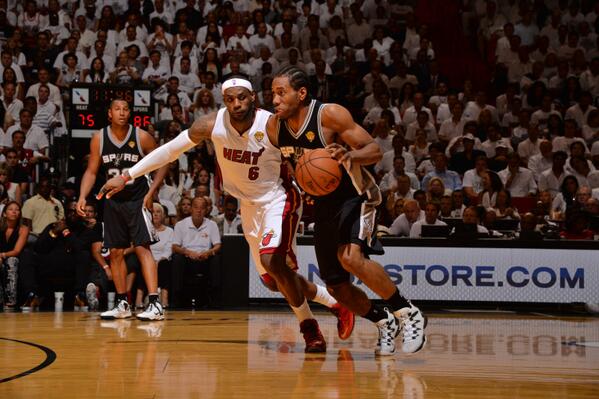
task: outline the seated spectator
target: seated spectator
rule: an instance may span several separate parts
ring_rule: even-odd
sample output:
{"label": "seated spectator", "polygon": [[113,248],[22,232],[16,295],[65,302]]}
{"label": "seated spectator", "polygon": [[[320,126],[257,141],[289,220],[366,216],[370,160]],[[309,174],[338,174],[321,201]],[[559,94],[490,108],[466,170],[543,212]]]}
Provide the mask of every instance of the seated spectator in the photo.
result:
{"label": "seated spectator", "polygon": [[0,200],[14,201],[20,204],[22,203],[21,198],[21,188],[19,184],[13,182],[11,170],[7,164],[0,164]]}
{"label": "seated spectator", "polygon": [[551,168],[552,164],[552,160],[553,148],[551,141],[544,139],[539,143],[539,153],[530,157],[528,161],[528,167],[533,173],[538,182],[541,173]]}
{"label": "seated spectator", "polygon": [[[462,218],[463,224],[463,228],[458,225],[451,232],[450,236],[454,238],[460,238],[467,239],[476,238],[479,236],[489,236],[489,230],[485,227],[480,224],[480,219],[477,207],[473,206],[468,206],[463,212]],[[475,231],[470,231],[471,225],[476,227],[472,227]]]}
{"label": "seated spectator", "polygon": [[393,222],[389,229],[391,235],[409,237],[411,228],[415,222],[419,220],[424,219],[425,215],[425,211],[422,211],[417,201],[413,200],[404,201],[403,213],[398,216]]}
{"label": "seated spectator", "polygon": [[541,232],[537,229],[537,218],[532,212],[526,212],[522,217],[520,224],[520,231],[518,235],[518,240],[535,241],[542,240],[543,236]]}
{"label": "seated spectator", "polygon": [[496,204],[497,193],[503,189],[503,184],[499,176],[495,172],[491,171],[487,171],[482,174],[482,185],[483,191],[479,192],[478,203],[487,208],[493,208]]}
{"label": "seated spectator", "polygon": [[453,202],[451,196],[452,195],[444,195],[441,199],[439,209],[439,218],[444,219],[451,218],[455,217],[453,215]]}
{"label": "seated spectator", "polygon": [[593,231],[589,229],[589,218],[587,212],[577,209],[570,209],[566,212],[565,225],[565,229],[560,232],[560,237],[564,239],[573,240],[593,240],[594,235]]}
{"label": "seated spectator", "polygon": [[426,193],[427,203],[431,202],[435,203],[439,205],[442,197],[447,194],[447,190],[446,190],[444,185],[443,180],[437,177],[435,177],[431,179],[430,178]]}
{"label": "seated spectator", "polygon": [[447,169],[447,156],[443,153],[439,153],[433,161],[435,169],[427,174],[422,181],[422,187],[428,187],[429,181],[434,177],[438,177],[443,181],[445,188],[451,191],[460,190],[462,189],[462,183],[459,175],[454,171]]}
{"label": "seated spectator", "polygon": [[32,197],[25,202],[22,210],[23,222],[30,230],[32,234],[36,236],[42,233],[47,226],[64,219],[65,215],[63,205],[55,198],[51,196],[51,185],[49,177],[41,177],[37,187],[38,194]]}
{"label": "seated spectator", "polygon": [[190,111],[193,115],[193,120],[196,120],[205,115],[209,114],[218,110],[215,103],[214,97],[211,91],[207,89],[203,88],[196,93],[194,103],[190,107]]}
{"label": "seated spectator", "polygon": [[20,112],[23,108],[23,102],[17,98],[16,93],[16,86],[14,83],[6,81],[2,83],[2,96],[0,97],[0,101],[5,112],[5,117],[0,122],[0,127],[5,129],[14,123],[19,121],[20,116]]}
{"label": "seated spectator", "polygon": [[599,187],[599,171],[593,170],[590,169],[589,162],[582,156],[575,156],[570,159],[572,167],[572,170],[568,171],[567,168],[568,173],[576,177],[578,181],[580,186],[588,186],[594,188]]}
{"label": "seated spectator", "polygon": [[464,203],[464,195],[462,190],[454,190],[451,194],[453,211],[452,214],[455,215],[451,217],[457,217],[461,218],[463,214],[463,212],[466,208],[466,205]]}
{"label": "seated spectator", "polygon": [[415,191],[410,185],[410,177],[404,174],[397,177],[396,181],[390,189],[385,192],[386,204],[388,210],[395,206],[396,201],[400,199],[409,200],[413,199]]}
{"label": "seated spectator", "polygon": [[411,227],[409,236],[412,238],[421,238],[422,227],[423,225],[430,226],[446,226],[447,224],[438,218],[440,207],[438,203],[432,202],[428,202],[424,211],[425,215],[424,219],[421,219],[415,222]]}
{"label": "seated spectator", "polygon": [[539,138],[539,131],[537,126],[532,125],[527,128],[527,138],[519,142],[517,146],[517,151],[520,156],[525,164],[528,164],[529,159],[533,156],[540,153],[540,145],[541,141]]}
{"label": "seated spectator", "polygon": [[537,190],[537,185],[534,179],[532,172],[528,169],[520,166],[520,158],[518,154],[514,152],[508,156],[508,167],[498,173],[506,189],[510,191],[511,196],[516,197],[523,197],[535,195]]}
{"label": "seated spectator", "polygon": [[241,229],[241,218],[238,212],[238,203],[237,199],[231,196],[227,196],[224,200],[224,213],[216,216],[214,219],[218,227],[221,237],[224,235],[239,234]]}
{"label": "seated spectator", "polygon": [[[599,200],[595,198],[591,197],[587,201],[585,205],[585,209],[591,217],[595,217],[595,218],[599,217]],[[599,233],[598,231],[595,231],[596,234]]]}
{"label": "seated spectator", "polygon": [[[388,208],[388,215],[390,218],[391,222],[397,218],[397,217],[403,213],[405,200],[403,198],[399,198],[401,199],[396,200],[392,208]],[[386,225],[390,225],[390,223],[388,224],[384,224]]]}
{"label": "seated spectator", "polygon": [[[449,143],[446,151],[446,155],[449,154],[451,159],[449,168],[461,175],[465,174],[469,170],[475,168],[476,159],[481,156],[486,156],[485,152],[478,149],[481,145],[480,140],[472,135],[471,133],[466,133],[462,136],[454,139]],[[485,168],[486,166],[486,159],[485,161]]]}
{"label": "seated spectator", "polygon": [[21,263],[24,291],[27,295],[27,299],[22,311],[34,310],[38,297],[43,297],[57,291],[74,293],[76,305],[82,304],[91,268],[91,255],[90,251],[92,238],[95,237],[95,233],[84,225],[75,212],[76,203],[72,202],[66,205],[69,212],[66,219],[62,219],[50,224],[42,231],[33,247],[33,251],[25,251]]}
{"label": "seated spectator", "polygon": [[416,120],[408,125],[407,124],[406,130],[407,128],[405,139],[408,144],[413,144],[416,138],[416,134],[417,130],[423,130],[426,134],[426,141],[432,143],[438,141],[437,131],[430,118],[428,113],[424,111],[420,111],[417,115]]}
{"label": "seated spectator", "polygon": [[420,184],[415,174],[405,171],[405,161],[403,156],[396,156],[393,162],[393,169],[385,174],[381,180],[379,184],[380,189],[384,196],[389,191],[396,189],[397,183],[397,179],[399,176],[406,175],[409,177],[410,183],[410,187],[414,189],[420,189]]}
{"label": "seated spectator", "polygon": [[27,193],[29,185],[29,177],[27,171],[20,163],[17,155],[17,151],[12,148],[5,150],[4,154],[6,159],[6,163],[10,170],[10,182],[16,184],[20,186],[21,193]]}
{"label": "seated spectator", "polygon": [[538,187],[539,191],[549,191],[553,198],[560,192],[560,188],[567,174],[564,167],[567,159],[567,154],[563,151],[558,151],[552,154],[552,163],[550,168],[542,172],[538,178]]}
{"label": "seated spectator", "polygon": [[486,156],[484,154],[477,156],[474,164],[474,168],[465,171],[463,181],[463,190],[471,203],[476,203],[484,189],[483,184],[483,177],[487,172],[487,165]]}
{"label": "seated spectator", "polygon": [[108,82],[109,77],[109,73],[106,69],[104,61],[101,57],[97,57],[92,60],[91,67],[88,71],[87,69],[83,71],[84,78],[84,82],[89,83],[93,83],[100,84]]}
{"label": "seated spectator", "polygon": [[426,131],[422,129],[417,129],[415,135],[415,142],[409,147],[409,151],[414,157],[417,164],[418,164],[422,161],[429,156],[429,148],[431,143],[427,141],[426,135]]}
{"label": "seated spectator", "polygon": [[405,148],[405,141],[403,136],[401,133],[397,133],[392,139],[393,150],[385,152],[382,159],[375,166],[375,171],[378,176],[382,176],[393,169],[393,165],[395,157],[402,156],[405,162],[405,170],[412,173],[415,171],[416,165],[414,158]]}
{"label": "seated spectator", "polygon": [[369,130],[372,130],[372,135],[374,136],[374,140],[380,147],[383,153],[393,150],[392,137],[392,131],[396,131],[396,119],[392,112],[388,109],[385,109],[378,115],[376,124],[370,124],[365,121],[365,124]]}
{"label": "seated spectator", "polygon": [[422,160],[418,166],[415,173],[418,178],[421,179],[429,173],[435,170],[433,163],[433,161],[439,153],[443,152],[444,147],[442,143],[438,142],[438,143],[431,143],[428,149],[429,151],[429,156]]}
{"label": "seated spectator", "polygon": [[169,299],[172,248],[174,241],[174,232],[172,228],[164,225],[165,214],[163,206],[157,203],[153,204],[152,220],[153,226],[158,236],[159,241],[151,245],[150,248],[155,261],[158,266],[158,286],[160,290],[160,301],[164,307],[168,307]]}
{"label": "seated spectator", "polygon": [[578,129],[577,122],[573,119],[566,119],[564,122],[563,136],[558,136],[553,138],[552,142],[554,151],[565,151],[569,156],[570,152],[570,147],[573,142],[578,141],[584,144],[586,150],[586,145],[583,138],[577,136],[578,134]]}
{"label": "seated spectator", "polygon": [[575,158],[583,158],[587,163],[589,171],[594,171],[594,167],[591,161],[586,159],[587,154],[589,154],[589,151],[584,142],[580,141],[575,141],[570,144],[570,148],[569,157],[566,163],[565,168],[568,173],[574,174],[575,170],[576,170],[572,164],[572,160]]}
{"label": "seated spectator", "polygon": [[27,241],[29,230],[26,226],[22,224],[21,213],[21,207],[19,203],[12,201],[6,204],[2,211],[2,216],[0,220],[0,303],[4,303],[4,310],[14,310],[17,302],[17,288],[19,261],[19,257]]}
{"label": "seated spectator", "polygon": [[72,83],[80,82],[83,81],[83,71],[79,66],[78,57],[72,53],[68,53],[63,56],[63,67],[60,69],[58,78],[56,84],[61,90],[63,97],[68,98],[69,96],[68,90]]}
{"label": "seated spectator", "polygon": [[191,199],[187,197],[183,197],[179,202],[176,207],[177,209],[177,222],[182,220],[190,216],[191,216]]}
{"label": "seated spectator", "polygon": [[580,186],[577,191],[576,193],[575,200],[575,206],[580,209],[586,210],[586,204],[588,200],[592,197],[592,189],[588,186]]}
{"label": "seated spectator", "polygon": [[493,208],[489,208],[497,215],[497,219],[514,219],[519,220],[520,216],[516,208],[512,207],[511,202],[511,196],[509,191],[505,189],[500,189],[497,193],[495,206]]}
{"label": "seated spectator", "polygon": [[0,145],[4,147],[12,147],[18,150],[14,144],[14,140],[13,133],[19,131],[25,134],[23,146],[26,149],[34,151],[34,156],[46,156],[48,152],[49,143],[47,134],[38,126],[33,124],[33,113],[28,109],[24,108],[19,113],[20,117],[20,121],[8,129]]}
{"label": "seated spectator", "polygon": [[[178,307],[184,304],[188,307],[196,297],[202,305],[209,305],[209,286],[210,278],[209,259],[215,255],[221,248],[221,240],[216,223],[206,218],[207,213],[207,201],[202,197],[195,197],[192,201],[191,216],[178,222],[175,226],[173,248],[174,255],[172,264],[171,283],[171,303]],[[201,293],[194,293],[184,289],[184,282],[192,282],[199,278],[201,285]]]}
{"label": "seated spectator", "polygon": [[555,218],[558,219],[563,219],[567,210],[568,209],[576,205],[575,198],[579,188],[579,184],[577,178],[571,175],[564,177],[564,178],[560,187],[560,192],[556,194],[553,200],[552,205],[552,210],[558,213]]}

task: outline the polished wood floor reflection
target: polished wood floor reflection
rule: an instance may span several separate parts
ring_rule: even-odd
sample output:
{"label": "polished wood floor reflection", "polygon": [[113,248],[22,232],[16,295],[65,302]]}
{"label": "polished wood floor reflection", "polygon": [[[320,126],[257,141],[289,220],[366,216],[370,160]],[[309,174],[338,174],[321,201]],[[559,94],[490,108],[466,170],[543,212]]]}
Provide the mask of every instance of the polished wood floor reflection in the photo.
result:
{"label": "polished wood floor reflection", "polygon": [[294,317],[288,312],[251,311],[247,312],[169,312],[166,322],[144,324],[135,320],[102,322],[93,313],[68,313],[0,314],[0,398],[281,398],[599,398],[599,318],[447,312],[429,314],[428,344],[422,352],[409,356],[399,353],[391,358],[375,359],[376,329],[368,322],[359,319],[353,335],[348,341],[341,341],[336,337],[335,318],[324,313],[317,315],[328,343],[327,355],[305,355],[301,338]]}

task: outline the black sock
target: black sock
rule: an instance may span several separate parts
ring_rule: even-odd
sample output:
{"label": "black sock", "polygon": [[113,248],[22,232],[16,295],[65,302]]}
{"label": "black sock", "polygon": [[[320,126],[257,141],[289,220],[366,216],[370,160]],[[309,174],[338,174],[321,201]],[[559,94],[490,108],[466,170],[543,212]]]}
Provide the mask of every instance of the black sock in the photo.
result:
{"label": "black sock", "polygon": [[381,320],[387,318],[387,314],[381,307],[377,306],[372,302],[371,301],[371,306],[368,312],[364,315],[362,317],[374,323],[376,323]]}
{"label": "black sock", "polygon": [[126,293],[120,294],[117,293],[115,298],[117,303],[122,300],[123,301],[127,301],[127,295]]}
{"label": "black sock", "polygon": [[401,295],[398,289],[396,289],[395,293],[389,298],[385,300],[390,306],[393,312],[406,307],[411,307],[411,305],[407,299]]}
{"label": "black sock", "polygon": [[149,301],[150,303],[154,303],[159,301],[159,295],[157,294],[150,294],[149,297]]}

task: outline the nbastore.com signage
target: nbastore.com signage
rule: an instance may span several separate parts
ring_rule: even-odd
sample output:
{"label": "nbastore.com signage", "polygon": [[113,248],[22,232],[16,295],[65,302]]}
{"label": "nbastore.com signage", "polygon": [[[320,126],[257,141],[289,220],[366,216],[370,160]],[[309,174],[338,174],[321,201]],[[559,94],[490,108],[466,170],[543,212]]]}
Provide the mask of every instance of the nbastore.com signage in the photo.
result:
{"label": "nbastore.com signage", "polygon": [[[406,297],[416,300],[483,301],[561,303],[579,303],[599,302],[599,267],[596,250],[540,249],[518,248],[402,247],[387,247],[385,255],[372,257],[380,264]],[[313,245],[297,245],[299,272],[313,282],[322,284]],[[277,298],[281,295],[268,290],[261,282],[251,260],[249,298]],[[379,298],[359,280],[354,278],[353,282],[367,293],[370,298]]]}

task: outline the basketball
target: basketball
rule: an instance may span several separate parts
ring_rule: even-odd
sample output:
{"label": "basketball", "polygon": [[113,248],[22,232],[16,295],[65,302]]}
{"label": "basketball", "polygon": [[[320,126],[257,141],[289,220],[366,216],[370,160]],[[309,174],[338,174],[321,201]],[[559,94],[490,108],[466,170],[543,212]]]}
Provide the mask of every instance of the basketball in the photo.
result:
{"label": "basketball", "polygon": [[327,150],[321,148],[305,152],[298,161],[295,170],[296,180],[303,190],[309,194],[315,196],[323,196],[332,192],[338,187],[341,180],[342,174],[340,166],[337,160],[333,159]]}

